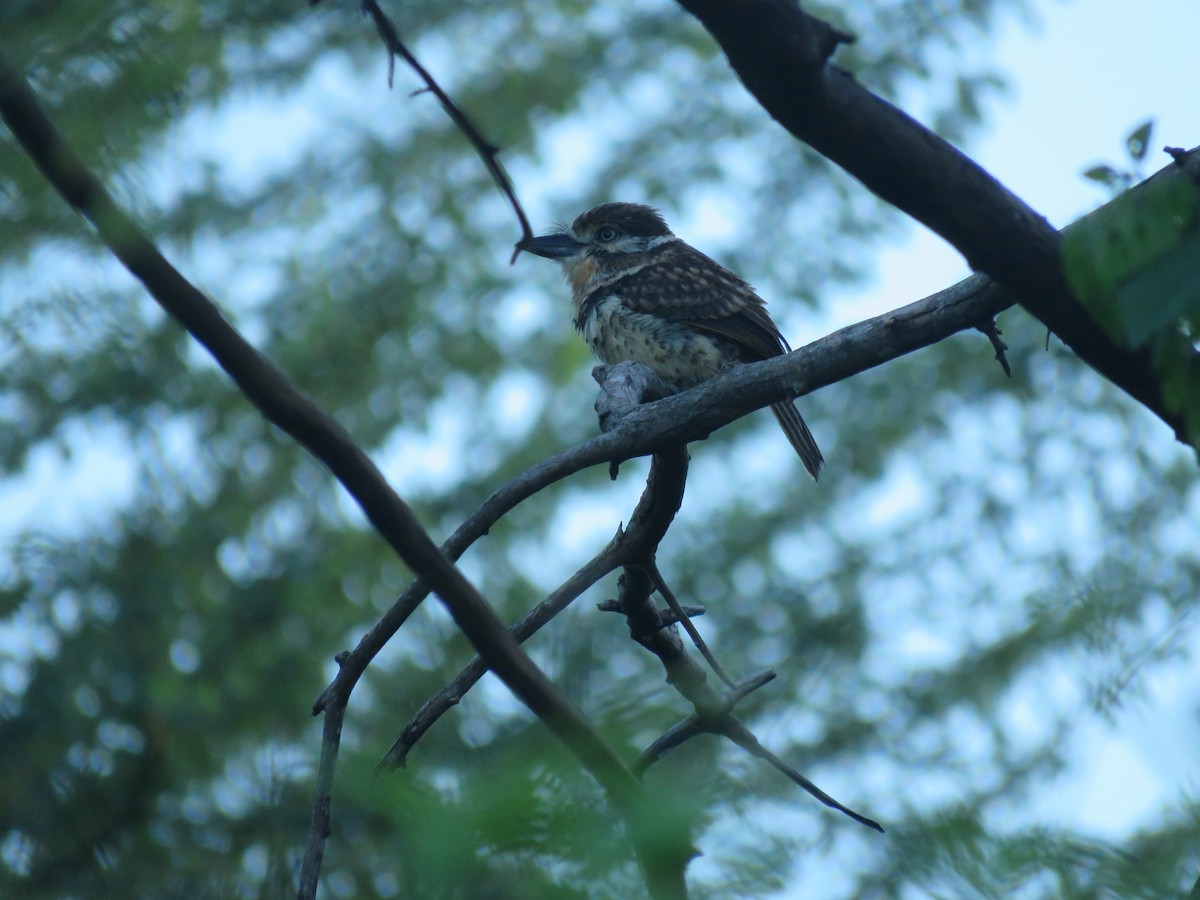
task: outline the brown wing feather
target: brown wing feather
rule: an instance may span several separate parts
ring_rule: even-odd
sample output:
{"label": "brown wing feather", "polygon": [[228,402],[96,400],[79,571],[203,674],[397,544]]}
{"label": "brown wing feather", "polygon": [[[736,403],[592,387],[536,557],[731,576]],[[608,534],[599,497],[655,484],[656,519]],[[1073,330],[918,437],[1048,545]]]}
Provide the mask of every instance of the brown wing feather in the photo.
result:
{"label": "brown wing feather", "polygon": [[704,320],[687,320],[693,327],[729,338],[746,349],[753,359],[765,359],[780,355],[790,349],[763,309],[750,307],[722,319]]}
{"label": "brown wing feather", "polygon": [[673,242],[650,252],[650,260],[629,275],[606,287],[606,292],[619,294],[628,308],[688,324],[698,329],[727,338],[744,349],[748,360],[769,358],[786,352],[789,348],[768,314],[763,301],[745,281],[700,252],[681,242]]}

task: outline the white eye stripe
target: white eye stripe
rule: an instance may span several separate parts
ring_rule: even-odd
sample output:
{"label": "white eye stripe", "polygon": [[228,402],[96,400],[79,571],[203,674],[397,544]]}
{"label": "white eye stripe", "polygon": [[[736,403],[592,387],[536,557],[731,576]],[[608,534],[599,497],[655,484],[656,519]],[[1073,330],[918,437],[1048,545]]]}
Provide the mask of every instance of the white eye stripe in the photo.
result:
{"label": "white eye stripe", "polygon": [[673,242],[679,240],[671,233],[654,237],[646,241],[643,249],[650,250],[667,243]]}
{"label": "white eye stripe", "polygon": [[614,240],[605,240],[598,235],[594,238],[598,243],[593,244],[594,252],[605,255],[632,253],[641,253],[653,250],[666,244],[676,242],[680,240],[672,234],[650,237],[627,235],[621,236]]}

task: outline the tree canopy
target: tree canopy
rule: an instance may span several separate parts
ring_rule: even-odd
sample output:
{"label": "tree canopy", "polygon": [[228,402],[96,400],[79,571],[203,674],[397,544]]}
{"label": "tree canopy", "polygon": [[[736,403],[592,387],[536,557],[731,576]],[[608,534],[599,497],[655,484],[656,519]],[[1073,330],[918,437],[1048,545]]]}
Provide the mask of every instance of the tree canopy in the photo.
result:
{"label": "tree canopy", "polygon": [[[765,414],[751,416],[692,446],[689,488],[656,562],[682,602],[707,608],[697,623],[724,666],[739,676],[769,666],[779,676],[738,707],[764,743],[843,802],[885,823],[882,837],[816,804],[776,771],[713,736],[692,740],[647,770],[646,791],[703,851],[688,870],[695,896],[924,896],[1176,896],[1196,880],[1198,803],[1186,795],[1119,846],[1048,815],[1039,793],[1069,762],[1073,730],[1136,695],[1140,678],[1183,652],[1200,580],[1195,456],[1144,437],[1162,424],[1014,309],[1000,318],[1013,378],[1005,378],[984,335],[968,332],[816,392],[801,401],[831,464],[814,488]],[[177,324],[149,301],[7,135],[0,142],[0,490],[38,513],[7,530],[0,565],[0,894],[19,896],[290,896],[305,843],[320,736],[312,702],[336,673],[334,655],[356,644],[413,577],[319,464],[262,417]],[[507,259],[516,235],[510,211],[467,141],[403,67],[387,92],[386,53],[353,4],[63,2],[0,9],[0,40],[76,151],[149,235],[263,353],[345,426],[440,542],[508,478],[596,433],[589,351],[571,328],[566,291],[553,270]],[[755,283],[795,346],[812,336],[808,315],[830,286],[858,278],[900,215],[771,121],[699,22],[671,4],[415,2],[388,8],[406,40],[501,153],[537,228],[610,198],[658,204],[683,236],[703,227],[696,209],[715,210],[727,229],[704,249]],[[645,890],[617,817],[596,784],[497,680],[488,675],[416,743],[402,772],[374,770],[412,715],[474,656],[440,605],[426,601],[371,664],[348,705],[321,886],[327,897],[631,897]],[[1004,3],[864,2],[804,7],[859,37],[836,60],[882,97],[925,90],[939,134],[966,139],[998,77],[962,48],[985,41]],[[507,622],[517,619],[599,550],[631,515],[645,481],[646,462],[626,461],[615,482],[598,466],[540,492],[508,513],[460,559],[461,569]],[[691,710],[662,680],[662,667],[594,604],[619,591],[611,577],[529,642],[527,650],[627,761]]]}

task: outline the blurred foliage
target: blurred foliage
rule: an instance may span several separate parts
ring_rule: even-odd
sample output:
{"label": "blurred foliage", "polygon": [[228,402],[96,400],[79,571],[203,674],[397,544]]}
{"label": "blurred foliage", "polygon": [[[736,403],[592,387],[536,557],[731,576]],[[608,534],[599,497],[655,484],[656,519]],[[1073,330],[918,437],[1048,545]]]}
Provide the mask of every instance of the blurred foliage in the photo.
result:
{"label": "blurred foliage", "polygon": [[[1117,719],[1150,678],[1185,660],[1200,569],[1195,468],[1146,414],[1059,351],[1044,353],[1039,329],[1014,312],[1003,317],[1016,377],[1003,380],[982,337],[966,334],[803,401],[831,465],[819,488],[808,484],[767,416],[756,416],[695,447],[691,490],[659,560],[681,599],[709,607],[701,626],[731,672],[773,666],[781,677],[745,705],[763,740],[841,799],[886,823],[880,838],[814,804],[772,771],[714,740],[698,740],[650,770],[646,783],[666,809],[691,818],[704,855],[692,865],[697,896],[1001,896],[1171,896],[1195,881],[1200,805],[1184,795],[1120,845],[1067,825],[1041,794],[1078,751],[1071,736]],[[0,445],[6,519],[0,575],[0,895],[28,897],[287,897],[307,827],[319,729],[308,713],[333,664],[404,587],[409,577],[321,469],[273,430],[108,258],[6,136],[0,143]],[[595,431],[587,351],[571,330],[558,274],[533,259],[506,266],[516,227],[467,145],[404,70],[389,93],[379,41],[351,4],[58,2],[0,6],[0,34],[71,142],[179,264],[262,349],[349,427],[440,539],[507,477]],[[655,201],[686,236],[689,210],[718,209],[729,229],[710,249],[758,283],[793,339],[809,303],[866,267],[885,229],[899,220],[828,163],[787,139],[745,94],[699,26],[668,4],[414,2],[388,7],[415,50],[498,144],[537,224],[566,218],[602,198]],[[642,888],[600,790],[495,682],[487,678],[417,746],[405,771],[377,779],[371,770],[411,713],[470,657],[438,605],[427,603],[374,664],[351,701],[322,884],[326,897],[636,897]],[[955,138],[968,134],[998,77],[977,59],[1000,5],[978,0],[885,0],[811,7],[861,36],[839,60],[875,90],[934,96],[928,119]],[[521,506],[463,559],[463,568],[507,618],[515,618],[599,548],[633,507],[645,463],[628,463],[616,484],[591,471]],[[581,601],[529,648],[627,758],[688,711],[616,620]]]}
{"label": "blurred foliage", "polygon": [[1167,404],[1183,413],[1190,442],[1200,450],[1200,368],[1196,367],[1194,350],[1200,338],[1200,187],[1182,173],[1170,179],[1156,179],[1128,190],[1140,173],[1153,130],[1153,121],[1146,121],[1129,134],[1125,142],[1131,168],[1123,172],[1107,164],[1090,167],[1083,175],[1119,193],[1104,210],[1068,228],[1063,243],[1064,263],[1069,281],[1080,299],[1110,335],[1127,346],[1150,348]]}

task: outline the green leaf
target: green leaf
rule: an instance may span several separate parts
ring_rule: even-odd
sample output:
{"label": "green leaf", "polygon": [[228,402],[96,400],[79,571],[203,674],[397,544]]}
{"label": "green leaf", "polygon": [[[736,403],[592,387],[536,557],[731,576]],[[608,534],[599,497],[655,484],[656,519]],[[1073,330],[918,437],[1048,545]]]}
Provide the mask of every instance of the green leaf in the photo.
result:
{"label": "green leaf", "polygon": [[1127,150],[1133,162],[1140,162],[1145,158],[1153,128],[1154,120],[1150,119],[1139,126],[1127,136],[1126,141]]}
{"label": "green leaf", "polygon": [[1193,355],[1187,351],[1191,349],[1190,343],[1184,338],[1168,342],[1164,340],[1164,346],[1158,349],[1155,356],[1164,398],[1169,407],[1182,414],[1184,421],[1184,430],[1188,441],[1195,447],[1200,446],[1200,378],[1197,374]]}
{"label": "green leaf", "polygon": [[1186,316],[1200,311],[1200,229],[1183,236],[1179,243],[1119,286],[1115,295],[1117,307],[1126,337],[1135,345],[1142,345],[1152,337]]}
{"label": "green leaf", "polygon": [[[1114,337],[1138,345],[1189,308],[1188,260],[1195,257],[1192,243],[1200,218],[1200,194],[1192,183],[1182,177],[1149,182],[1117,198],[1102,209],[1069,227],[1064,234],[1063,251],[1065,272],[1073,290],[1092,314]],[[1149,292],[1168,290],[1174,295],[1164,311],[1161,293],[1152,297]],[[1167,272],[1147,276],[1147,269],[1168,266]]]}
{"label": "green leaf", "polygon": [[1106,165],[1097,165],[1088,169],[1083,172],[1083,177],[1110,187],[1119,184],[1123,179],[1123,175],[1110,166]]}

